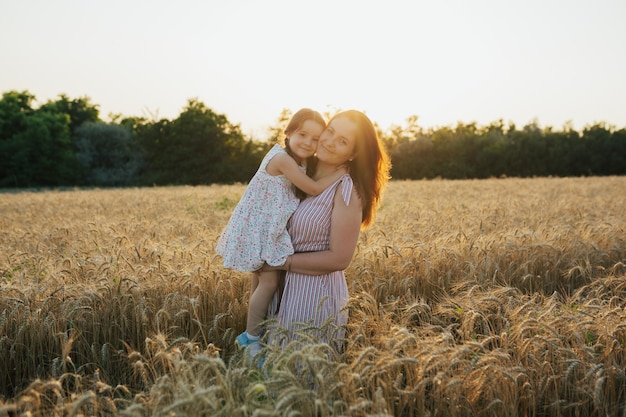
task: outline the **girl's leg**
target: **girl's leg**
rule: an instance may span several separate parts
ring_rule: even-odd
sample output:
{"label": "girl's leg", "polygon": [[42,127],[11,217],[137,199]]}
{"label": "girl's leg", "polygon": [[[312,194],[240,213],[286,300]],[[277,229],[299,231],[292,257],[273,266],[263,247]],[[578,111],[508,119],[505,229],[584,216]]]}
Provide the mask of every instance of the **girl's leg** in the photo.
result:
{"label": "girl's leg", "polygon": [[268,307],[278,286],[278,271],[272,271],[270,272],[261,272],[257,274],[258,284],[250,296],[249,303],[246,329],[249,335],[254,336],[258,336],[261,331],[261,324],[265,319]]}
{"label": "girl's leg", "polygon": [[253,273],[252,271],[251,282],[251,289],[250,294],[252,295],[256,289],[258,285],[259,281],[259,276],[260,272],[258,271],[254,271]]}

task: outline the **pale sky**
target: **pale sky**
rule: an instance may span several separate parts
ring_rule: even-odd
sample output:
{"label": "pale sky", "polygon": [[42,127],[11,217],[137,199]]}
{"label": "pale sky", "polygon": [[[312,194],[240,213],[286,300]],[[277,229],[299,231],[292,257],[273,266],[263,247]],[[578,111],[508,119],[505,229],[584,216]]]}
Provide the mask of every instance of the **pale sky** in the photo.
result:
{"label": "pale sky", "polygon": [[0,92],[27,90],[37,98],[36,106],[65,93],[72,99],[87,96],[98,106],[103,120],[111,113],[133,116],[176,118],[190,98],[196,98],[217,113],[225,114],[231,123],[240,125],[244,134],[264,140],[268,127],[275,124],[282,109],[316,108],[322,112],[353,108],[363,111],[382,128],[405,124],[408,116],[418,115],[418,124],[427,128],[475,122],[482,126],[501,119],[522,126],[535,120],[543,127],[550,126],[558,130],[569,120],[576,129],[599,122],[626,129],[626,0],[380,0],[317,0],[306,2],[294,0],[0,0]]}

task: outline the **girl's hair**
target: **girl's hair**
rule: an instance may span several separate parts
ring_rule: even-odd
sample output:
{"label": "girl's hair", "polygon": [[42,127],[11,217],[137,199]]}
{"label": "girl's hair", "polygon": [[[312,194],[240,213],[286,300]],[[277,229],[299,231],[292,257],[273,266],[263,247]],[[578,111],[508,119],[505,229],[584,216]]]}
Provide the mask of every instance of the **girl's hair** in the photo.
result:
{"label": "girl's hair", "polygon": [[362,112],[355,110],[347,110],[336,114],[330,119],[329,124],[335,119],[343,117],[355,123],[357,127],[355,134],[356,141],[355,146],[355,156],[352,161],[348,161],[349,172],[358,193],[363,202],[362,215],[362,228],[368,227],[373,221],[384,189],[389,181],[391,164],[388,154],[371,120]]}
{"label": "girl's hair", "polygon": [[292,151],[289,145],[289,137],[292,133],[301,128],[304,123],[309,120],[319,123],[323,128],[326,128],[326,122],[322,115],[318,112],[309,108],[302,108],[295,113],[291,118],[287,126],[284,131],[285,137],[285,147],[286,151],[291,157],[295,159]]}

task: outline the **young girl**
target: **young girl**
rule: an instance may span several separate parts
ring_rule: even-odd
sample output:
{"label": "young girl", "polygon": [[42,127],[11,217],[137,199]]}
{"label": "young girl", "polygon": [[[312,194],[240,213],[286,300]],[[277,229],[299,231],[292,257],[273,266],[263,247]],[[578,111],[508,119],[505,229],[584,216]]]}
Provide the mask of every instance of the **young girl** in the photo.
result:
{"label": "young girl", "polygon": [[273,266],[283,265],[294,250],[286,226],[288,220],[300,202],[294,186],[309,195],[318,195],[348,171],[341,169],[316,181],[306,175],[306,161],[316,153],[318,140],[326,125],[324,118],[316,111],[304,108],[294,114],[285,130],[285,148],[277,144],[267,153],[249,184],[218,241],[216,249],[217,253],[223,257],[224,266],[233,270],[252,272],[251,295],[249,301],[246,331],[236,338],[240,347],[250,346],[249,354],[254,355],[260,350],[259,340],[261,328],[269,304],[278,287],[279,277],[278,271],[262,272],[258,270],[266,263]]}

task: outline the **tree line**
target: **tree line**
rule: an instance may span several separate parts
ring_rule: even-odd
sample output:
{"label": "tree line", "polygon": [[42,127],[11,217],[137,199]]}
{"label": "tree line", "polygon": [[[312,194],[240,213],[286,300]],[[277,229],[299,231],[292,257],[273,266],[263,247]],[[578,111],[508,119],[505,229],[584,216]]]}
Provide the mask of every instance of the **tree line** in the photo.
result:
{"label": "tree line", "polygon": [[[87,97],[71,98],[63,94],[35,108],[35,97],[27,91],[4,92],[0,101],[0,188],[17,188],[83,186],[113,187],[126,186],[179,185],[246,182],[252,177],[265,153],[279,137],[291,114],[285,109],[263,141],[243,135],[239,126],[230,122],[225,115],[217,113],[196,99],[190,99],[175,120],[112,115],[109,123],[100,118],[98,106]],[[379,133],[391,155],[393,179],[445,178],[450,179],[500,177],[626,175],[626,128],[618,129],[600,122],[586,127],[580,132],[567,125],[558,131],[550,127],[542,128],[534,122],[520,128],[498,121],[483,127],[473,123],[426,129],[419,126],[417,116],[411,116],[404,126],[394,126]]]}

